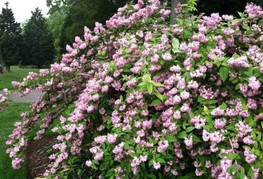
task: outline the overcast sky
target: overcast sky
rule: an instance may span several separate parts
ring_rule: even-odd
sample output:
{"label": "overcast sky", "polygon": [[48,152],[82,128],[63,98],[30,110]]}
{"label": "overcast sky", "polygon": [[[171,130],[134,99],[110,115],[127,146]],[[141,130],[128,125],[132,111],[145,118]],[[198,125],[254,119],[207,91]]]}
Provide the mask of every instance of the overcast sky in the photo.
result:
{"label": "overcast sky", "polygon": [[[13,11],[16,21],[21,23],[24,22],[25,22],[25,20],[30,18],[31,16],[31,11],[34,11],[35,8],[38,7],[42,10],[42,14],[46,15],[48,11],[48,7],[46,7],[46,0],[0,0],[0,10],[3,7],[5,7],[4,3],[8,1],[9,3],[9,9],[10,7]],[[1,14],[1,10],[0,11]]]}

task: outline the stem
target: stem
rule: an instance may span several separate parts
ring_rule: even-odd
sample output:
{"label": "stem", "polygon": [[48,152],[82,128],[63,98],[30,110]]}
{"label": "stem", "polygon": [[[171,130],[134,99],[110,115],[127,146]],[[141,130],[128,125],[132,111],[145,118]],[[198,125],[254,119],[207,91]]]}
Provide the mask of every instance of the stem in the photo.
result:
{"label": "stem", "polygon": [[176,23],[176,19],[177,13],[176,15],[176,10],[175,10],[179,2],[181,2],[181,0],[170,0],[172,1],[171,4],[171,8],[170,21],[171,25],[174,25]]}

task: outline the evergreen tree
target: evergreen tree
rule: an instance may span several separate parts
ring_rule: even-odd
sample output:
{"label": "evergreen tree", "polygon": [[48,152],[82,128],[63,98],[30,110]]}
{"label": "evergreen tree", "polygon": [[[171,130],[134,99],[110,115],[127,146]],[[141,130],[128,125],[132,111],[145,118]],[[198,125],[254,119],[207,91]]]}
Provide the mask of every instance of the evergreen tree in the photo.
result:
{"label": "evergreen tree", "polygon": [[[0,61],[2,71],[3,71],[9,70],[11,65],[12,65],[19,64],[17,63],[21,60],[20,51],[21,43],[22,39],[21,32],[20,24],[15,21],[14,16],[12,9],[8,8],[8,2],[5,3],[6,7],[1,9],[3,10],[2,11],[0,15],[0,55],[1,53]],[[5,69],[6,66],[6,70]]]}
{"label": "evergreen tree", "polygon": [[38,67],[39,68],[44,65],[48,65],[48,64],[52,63],[54,56],[54,49],[52,36],[48,29],[48,27],[45,19],[42,14],[40,9],[36,8],[28,22],[25,24],[23,36],[24,40],[24,45],[23,54],[24,58],[22,62],[22,65],[34,65]]}

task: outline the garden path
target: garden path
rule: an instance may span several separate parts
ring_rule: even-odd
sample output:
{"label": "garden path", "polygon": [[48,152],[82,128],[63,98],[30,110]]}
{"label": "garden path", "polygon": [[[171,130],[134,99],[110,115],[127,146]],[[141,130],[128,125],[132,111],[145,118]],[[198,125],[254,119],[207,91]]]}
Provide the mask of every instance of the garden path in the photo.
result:
{"label": "garden path", "polygon": [[14,102],[34,102],[38,97],[42,95],[42,92],[40,91],[32,91],[26,96],[21,97],[18,91],[13,91],[15,92],[11,92],[10,99]]}

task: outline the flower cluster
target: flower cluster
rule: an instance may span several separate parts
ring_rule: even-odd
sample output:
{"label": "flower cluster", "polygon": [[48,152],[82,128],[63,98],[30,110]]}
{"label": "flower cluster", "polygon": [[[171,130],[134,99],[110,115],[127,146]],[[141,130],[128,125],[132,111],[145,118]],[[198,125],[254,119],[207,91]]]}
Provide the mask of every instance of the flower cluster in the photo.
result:
{"label": "flower cluster", "polygon": [[5,88],[0,94],[0,111],[4,110],[8,105],[8,96],[10,95],[10,91],[7,91],[9,90]]}
{"label": "flower cluster", "polygon": [[15,128],[6,144],[11,147],[6,151],[12,159],[14,168],[19,168],[23,158],[23,150],[27,145],[28,133],[35,127],[41,126],[34,139],[40,138],[50,127],[58,141],[53,147],[55,152],[50,155],[50,165],[44,175],[50,177],[75,176],[79,174],[83,177],[118,178],[152,178],[156,176],[172,178],[176,176],[191,178],[208,176],[210,178],[262,178],[263,144],[261,119],[263,106],[262,49],[262,29],[257,27],[262,23],[261,13],[263,8],[249,3],[244,14],[239,20],[229,15],[196,16],[184,13],[189,4],[181,4],[178,24],[171,26],[168,22],[170,10],[157,0],[140,1],[135,5],[127,5],[119,9],[117,13],[106,22],[106,27],[97,22],[93,31],[85,27],[83,39],[76,37],[74,43],[66,47],[67,53],[63,55],[61,62],[53,64],[49,70],[41,70],[39,74],[32,73],[21,83],[14,83],[24,94],[33,89],[41,89],[45,94],[31,105],[31,111],[22,114],[23,121],[15,124]]}

